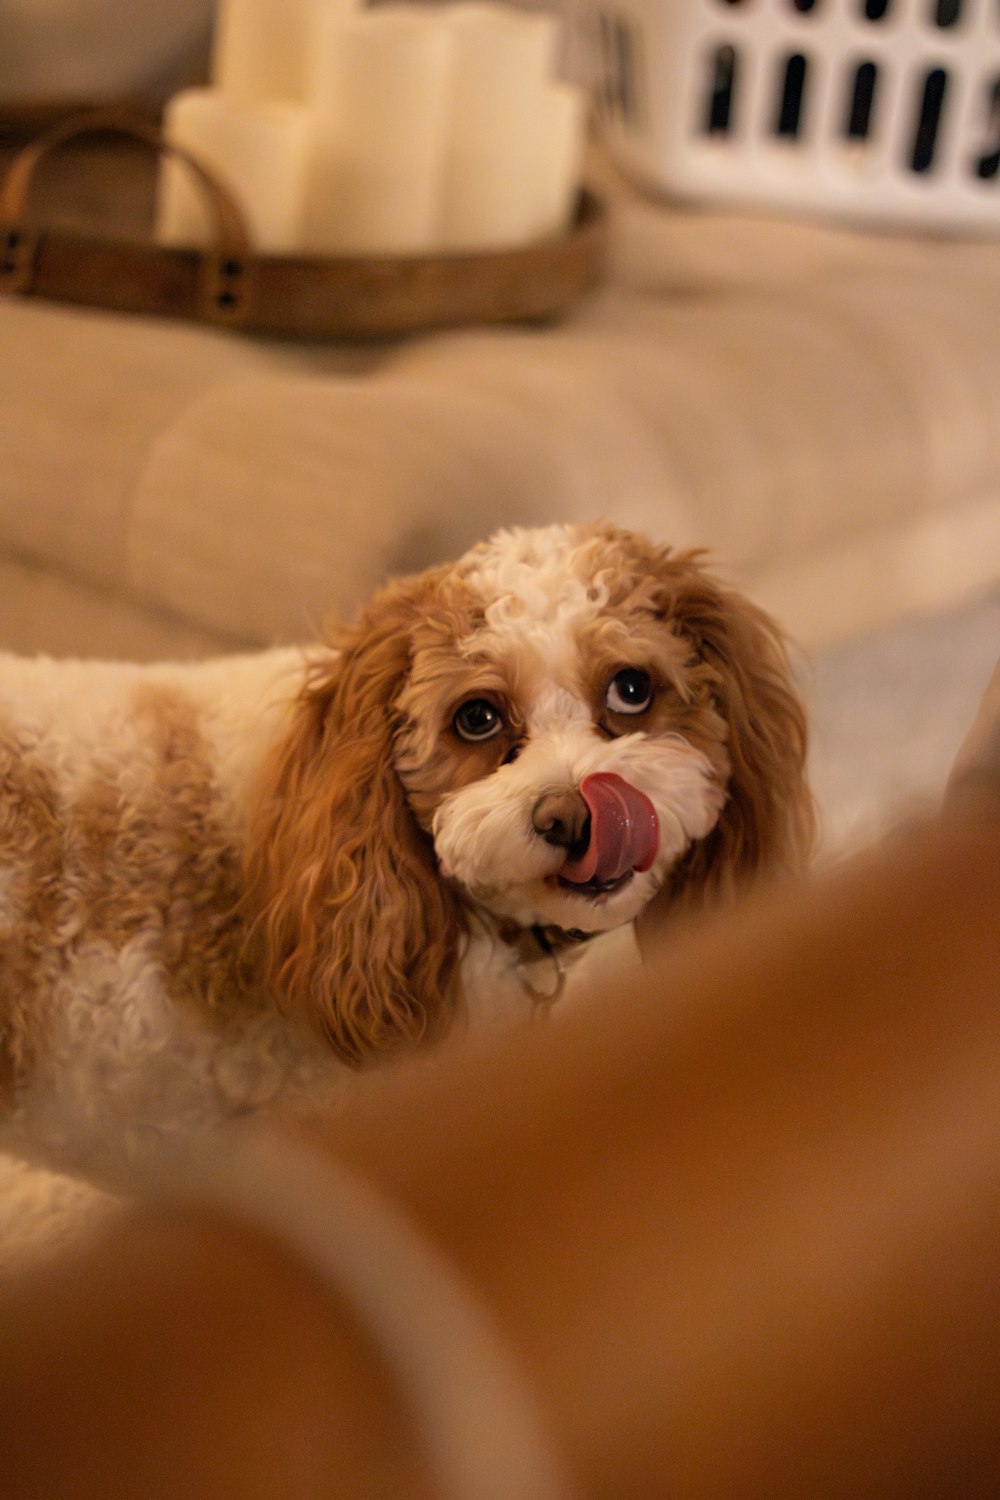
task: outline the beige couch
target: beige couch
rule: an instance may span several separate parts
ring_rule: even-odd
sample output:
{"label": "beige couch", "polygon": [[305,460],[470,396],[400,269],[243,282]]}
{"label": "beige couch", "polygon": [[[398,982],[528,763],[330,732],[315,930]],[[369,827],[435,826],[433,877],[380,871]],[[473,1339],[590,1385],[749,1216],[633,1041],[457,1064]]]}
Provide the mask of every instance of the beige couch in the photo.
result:
{"label": "beige couch", "polygon": [[683,544],[704,544],[808,646],[839,639],[909,611],[959,601],[1000,575],[1000,263],[996,243],[884,237],[800,223],[678,210],[637,196],[596,160],[594,179],[613,205],[610,279],[557,326],[472,330],[381,345],[291,345],[187,326],[12,299],[0,307],[0,644],[23,649],[158,656],[302,637],[332,609],[348,610],[387,574],[442,560],[500,524],[605,516]]}
{"label": "beige couch", "polygon": [[[804,224],[671,209],[636,196],[597,161],[594,179],[613,204],[611,277],[558,327],[470,330],[383,346],[290,346],[205,330],[20,301],[0,303],[0,642],[16,649],[139,656],[190,655],[311,633],[330,609],[348,610],[387,574],[445,559],[497,525],[605,516],[684,544],[704,544],[808,646],[842,642],[905,615],[968,601],[1000,578],[1000,263],[996,244],[876,237]],[[0,1160],[0,1280],[106,1212],[99,1195]]]}

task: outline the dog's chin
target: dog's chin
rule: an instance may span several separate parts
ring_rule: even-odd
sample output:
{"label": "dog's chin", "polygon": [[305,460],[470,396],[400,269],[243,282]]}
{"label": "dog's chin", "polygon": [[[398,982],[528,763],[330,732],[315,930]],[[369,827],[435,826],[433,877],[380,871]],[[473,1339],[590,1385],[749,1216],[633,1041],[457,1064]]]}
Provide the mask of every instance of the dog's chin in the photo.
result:
{"label": "dog's chin", "polygon": [[510,919],[525,927],[537,926],[556,927],[568,932],[594,934],[610,931],[634,920],[656,892],[659,882],[649,873],[632,872],[616,882],[573,884],[554,875],[532,880],[501,890],[494,889],[478,894],[477,902],[498,917]]}

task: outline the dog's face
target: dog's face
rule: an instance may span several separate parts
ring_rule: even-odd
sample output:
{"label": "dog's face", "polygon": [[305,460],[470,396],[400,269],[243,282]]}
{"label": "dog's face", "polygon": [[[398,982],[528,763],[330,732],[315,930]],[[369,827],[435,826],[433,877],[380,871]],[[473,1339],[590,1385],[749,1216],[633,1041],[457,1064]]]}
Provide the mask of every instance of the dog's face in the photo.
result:
{"label": "dog's face", "polygon": [[704,669],[693,644],[656,608],[642,546],[622,537],[583,536],[568,527],[502,535],[458,564],[450,583],[451,639],[417,633],[410,671],[397,701],[400,720],[394,747],[395,766],[417,821],[432,840],[440,870],[468,902],[524,926],[540,924],[585,933],[604,931],[635,919],[691,844],[711,833],[726,800],[725,725],[704,688]]}
{"label": "dog's face", "polygon": [[696,906],[758,873],[799,865],[811,840],[811,805],[804,778],[806,727],[779,635],[761,611],[708,576],[696,554],[679,554],[609,526],[504,532],[454,564],[389,586],[315,662],[287,735],[264,771],[246,853],[246,901],[276,1004],[316,1025],[341,1054],[355,1062],[443,1025],[460,1004],[459,971],[472,912],[494,919],[500,931],[538,925],[577,934],[605,931],[643,915]]}

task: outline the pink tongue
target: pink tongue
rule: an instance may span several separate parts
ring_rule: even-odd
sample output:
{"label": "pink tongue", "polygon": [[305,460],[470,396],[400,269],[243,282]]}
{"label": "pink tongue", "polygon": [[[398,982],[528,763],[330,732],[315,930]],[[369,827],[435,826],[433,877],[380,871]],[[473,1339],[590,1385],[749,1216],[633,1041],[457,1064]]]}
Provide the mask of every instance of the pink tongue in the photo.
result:
{"label": "pink tongue", "polygon": [[618,775],[611,773],[597,773],[584,778],[579,789],[590,812],[590,836],[587,849],[580,858],[567,861],[558,872],[561,878],[576,884],[583,884],[593,879],[603,882],[617,879],[631,870],[644,871],[653,863],[658,847],[658,820],[654,807],[648,798]]}

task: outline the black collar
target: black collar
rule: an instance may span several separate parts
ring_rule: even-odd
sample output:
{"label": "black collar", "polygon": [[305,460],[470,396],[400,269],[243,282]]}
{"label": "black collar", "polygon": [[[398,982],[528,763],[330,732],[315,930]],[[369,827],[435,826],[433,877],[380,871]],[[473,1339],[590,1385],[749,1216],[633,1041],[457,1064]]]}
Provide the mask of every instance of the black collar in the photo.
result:
{"label": "black collar", "polygon": [[535,925],[525,928],[510,922],[499,926],[499,937],[515,951],[519,981],[537,1007],[549,1007],[559,999],[565,987],[566,969],[562,955],[567,949],[577,949],[597,935],[577,929],[563,929],[554,925]]}

